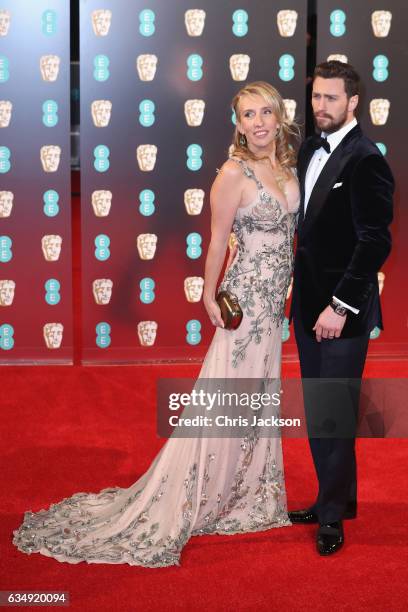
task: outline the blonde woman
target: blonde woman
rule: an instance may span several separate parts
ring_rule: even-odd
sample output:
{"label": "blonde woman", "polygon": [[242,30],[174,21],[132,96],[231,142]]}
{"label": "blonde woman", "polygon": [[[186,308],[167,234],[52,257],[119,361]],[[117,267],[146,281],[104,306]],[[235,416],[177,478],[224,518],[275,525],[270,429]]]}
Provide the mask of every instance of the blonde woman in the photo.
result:
{"label": "blonde woman", "polygon": [[[96,493],[78,493],[38,513],[26,512],[22,526],[14,532],[14,544],[25,553],[38,552],[64,562],[119,563],[156,567],[178,564],[182,550],[191,535],[241,533],[291,525],[287,512],[280,437],[260,435],[258,427],[250,427],[244,437],[206,437],[202,431],[188,438],[170,437],[145,474],[127,489],[111,487]],[[295,126],[289,122],[281,96],[271,85],[257,81],[243,88],[234,99],[233,104],[237,119],[233,156],[224,164],[213,185],[211,193],[212,233],[205,269],[205,305],[211,320],[217,328],[201,369],[198,382],[233,378],[233,383],[252,378],[254,389],[265,380],[280,377],[281,341],[285,299],[292,271],[292,245],[300,193],[294,171],[295,155],[289,141],[297,132]],[[232,228],[237,238],[237,255],[224,277],[220,287],[235,294],[243,311],[243,318],[239,328],[232,330],[224,328],[216,299],[216,287]]]}

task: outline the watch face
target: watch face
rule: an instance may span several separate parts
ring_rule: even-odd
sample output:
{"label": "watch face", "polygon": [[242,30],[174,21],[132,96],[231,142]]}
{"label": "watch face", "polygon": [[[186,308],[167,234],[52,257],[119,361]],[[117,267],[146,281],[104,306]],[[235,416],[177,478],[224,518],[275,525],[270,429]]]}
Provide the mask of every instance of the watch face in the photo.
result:
{"label": "watch face", "polygon": [[347,313],[347,308],[338,303],[333,300],[330,304],[336,314],[343,316]]}

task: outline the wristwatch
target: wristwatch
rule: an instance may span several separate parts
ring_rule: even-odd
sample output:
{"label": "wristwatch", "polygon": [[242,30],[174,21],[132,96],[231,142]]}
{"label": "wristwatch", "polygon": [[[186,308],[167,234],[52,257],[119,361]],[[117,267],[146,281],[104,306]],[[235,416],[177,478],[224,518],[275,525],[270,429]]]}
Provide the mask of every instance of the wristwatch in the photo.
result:
{"label": "wristwatch", "polygon": [[343,306],[338,302],[334,299],[332,299],[332,301],[330,303],[331,308],[333,309],[335,313],[341,316],[345,316],[347,313],[347,308]]}

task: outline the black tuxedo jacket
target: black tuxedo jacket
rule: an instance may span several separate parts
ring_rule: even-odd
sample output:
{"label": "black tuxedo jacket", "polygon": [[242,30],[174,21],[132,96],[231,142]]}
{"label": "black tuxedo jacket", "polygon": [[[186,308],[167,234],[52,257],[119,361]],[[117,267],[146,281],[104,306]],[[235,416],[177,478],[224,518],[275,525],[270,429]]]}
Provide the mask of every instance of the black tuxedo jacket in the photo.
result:
{"label": "black tuxedo jacket", "polygon": [[349,132],[331,154],[314,187],[304,215],[305,175],[314,151],[309,137],[301,146],[298,158],[298,174],[301,193],[291,315],[300,316],[307,333],[314,335],[313,328],[319,315],[327,306],[333,296],[360,310],[359,315],[348,311],[346,323],[342,332],[342,337],[354,337],[372,330],[376,325],[382,328],[382,323],[377,274],[391,250],[391,237],[388,227],[392,220],[392,208],[394,181],[390,168],[376,145],[363,135],[361,128],[358,124]]}

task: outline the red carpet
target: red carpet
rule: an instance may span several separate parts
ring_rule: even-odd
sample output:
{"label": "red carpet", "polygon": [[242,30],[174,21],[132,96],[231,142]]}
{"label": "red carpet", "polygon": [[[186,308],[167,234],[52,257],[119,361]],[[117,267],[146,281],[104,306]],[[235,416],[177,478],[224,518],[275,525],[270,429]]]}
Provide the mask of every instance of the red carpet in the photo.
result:
{"label": "red carpet", "polygon": [[[182,554],[182,567],[158,569],[105,565],[69,565],[35,554],[28,556],[18,551],[11,543],[11,532],[20,524],[24,510],[36,511],[77,491],[97,491],[109,485],[128,486],[144,472],[163,442],[156,437],[154,391],[156,378],[160,376],[196,376],[198,367],[187,366],[94,367],[6,367],[1,369],[3,443],[1,451],[3,481],[1,505],[1,589],[70,591],[72,611],[141,610],[294,610],[405,610],[408,597],[408,540],[407,536],[408,484],[406,477],[408,440],[360,440],[358,444],[360,494],[360,512],[358,520],[346,522],[346,546],[334,558],[322,559],[314,551],[314,527],[298,526],[239,536],[208,536],[192,538]],[[315,481],[306,440],[284,440],[287,488],[290,508],[302,506],[314,498]],[[407,363],[390,362],[386,364],[368,363],[367,374],[387,376],[407,376]],[[297,375],[297,364],[285,364],[285,376]]]}
{"label": "red carpet", "polygon": [[[322,559],[314,550],[314,527],[298,526],[239,536],[208,536],[192,538],[183,552],[181,568],[150,569],[118,565],[63,564],[37,554],[28,556],[18,551],[11,543],[13,529],[18,528],[25,510],[36,511],[78,491],[97,491],[108,486],[129,486],[145,471],[164,441],[156,437],[155,382],[159,376],[196,376],[199,366],[176,366],[72,367],[4,367],[0,369],[2,445],[0,449],[3,480],[0,503],[1,521],[0,590],[68,590],[71,600],[70,610],[84,612],[182,610],[280,610],[289,611],[314,610],[357,611],[365,609],[398,612],[406,609],[408,597],[408,531],[407,527],[408,487],[406,468],[408,461],[408,440],[358,440],[360,498],[359,519],[346,522],[346,546],[334,558]],[[316,483],[306,440],[284,440],[284,448],[289,508],[301,507],[314,499]],[[405,377],[408,373],[408,362],[372,362],[367,363],[366,376]],[[80,297],[79,222],[79,199],[74,199],[73,214],[75,295]],[[80,330],[80,302],[75,300],[75,362],[79,364]],[[299,376],[297,363],[285,363],[284,376]]]}

